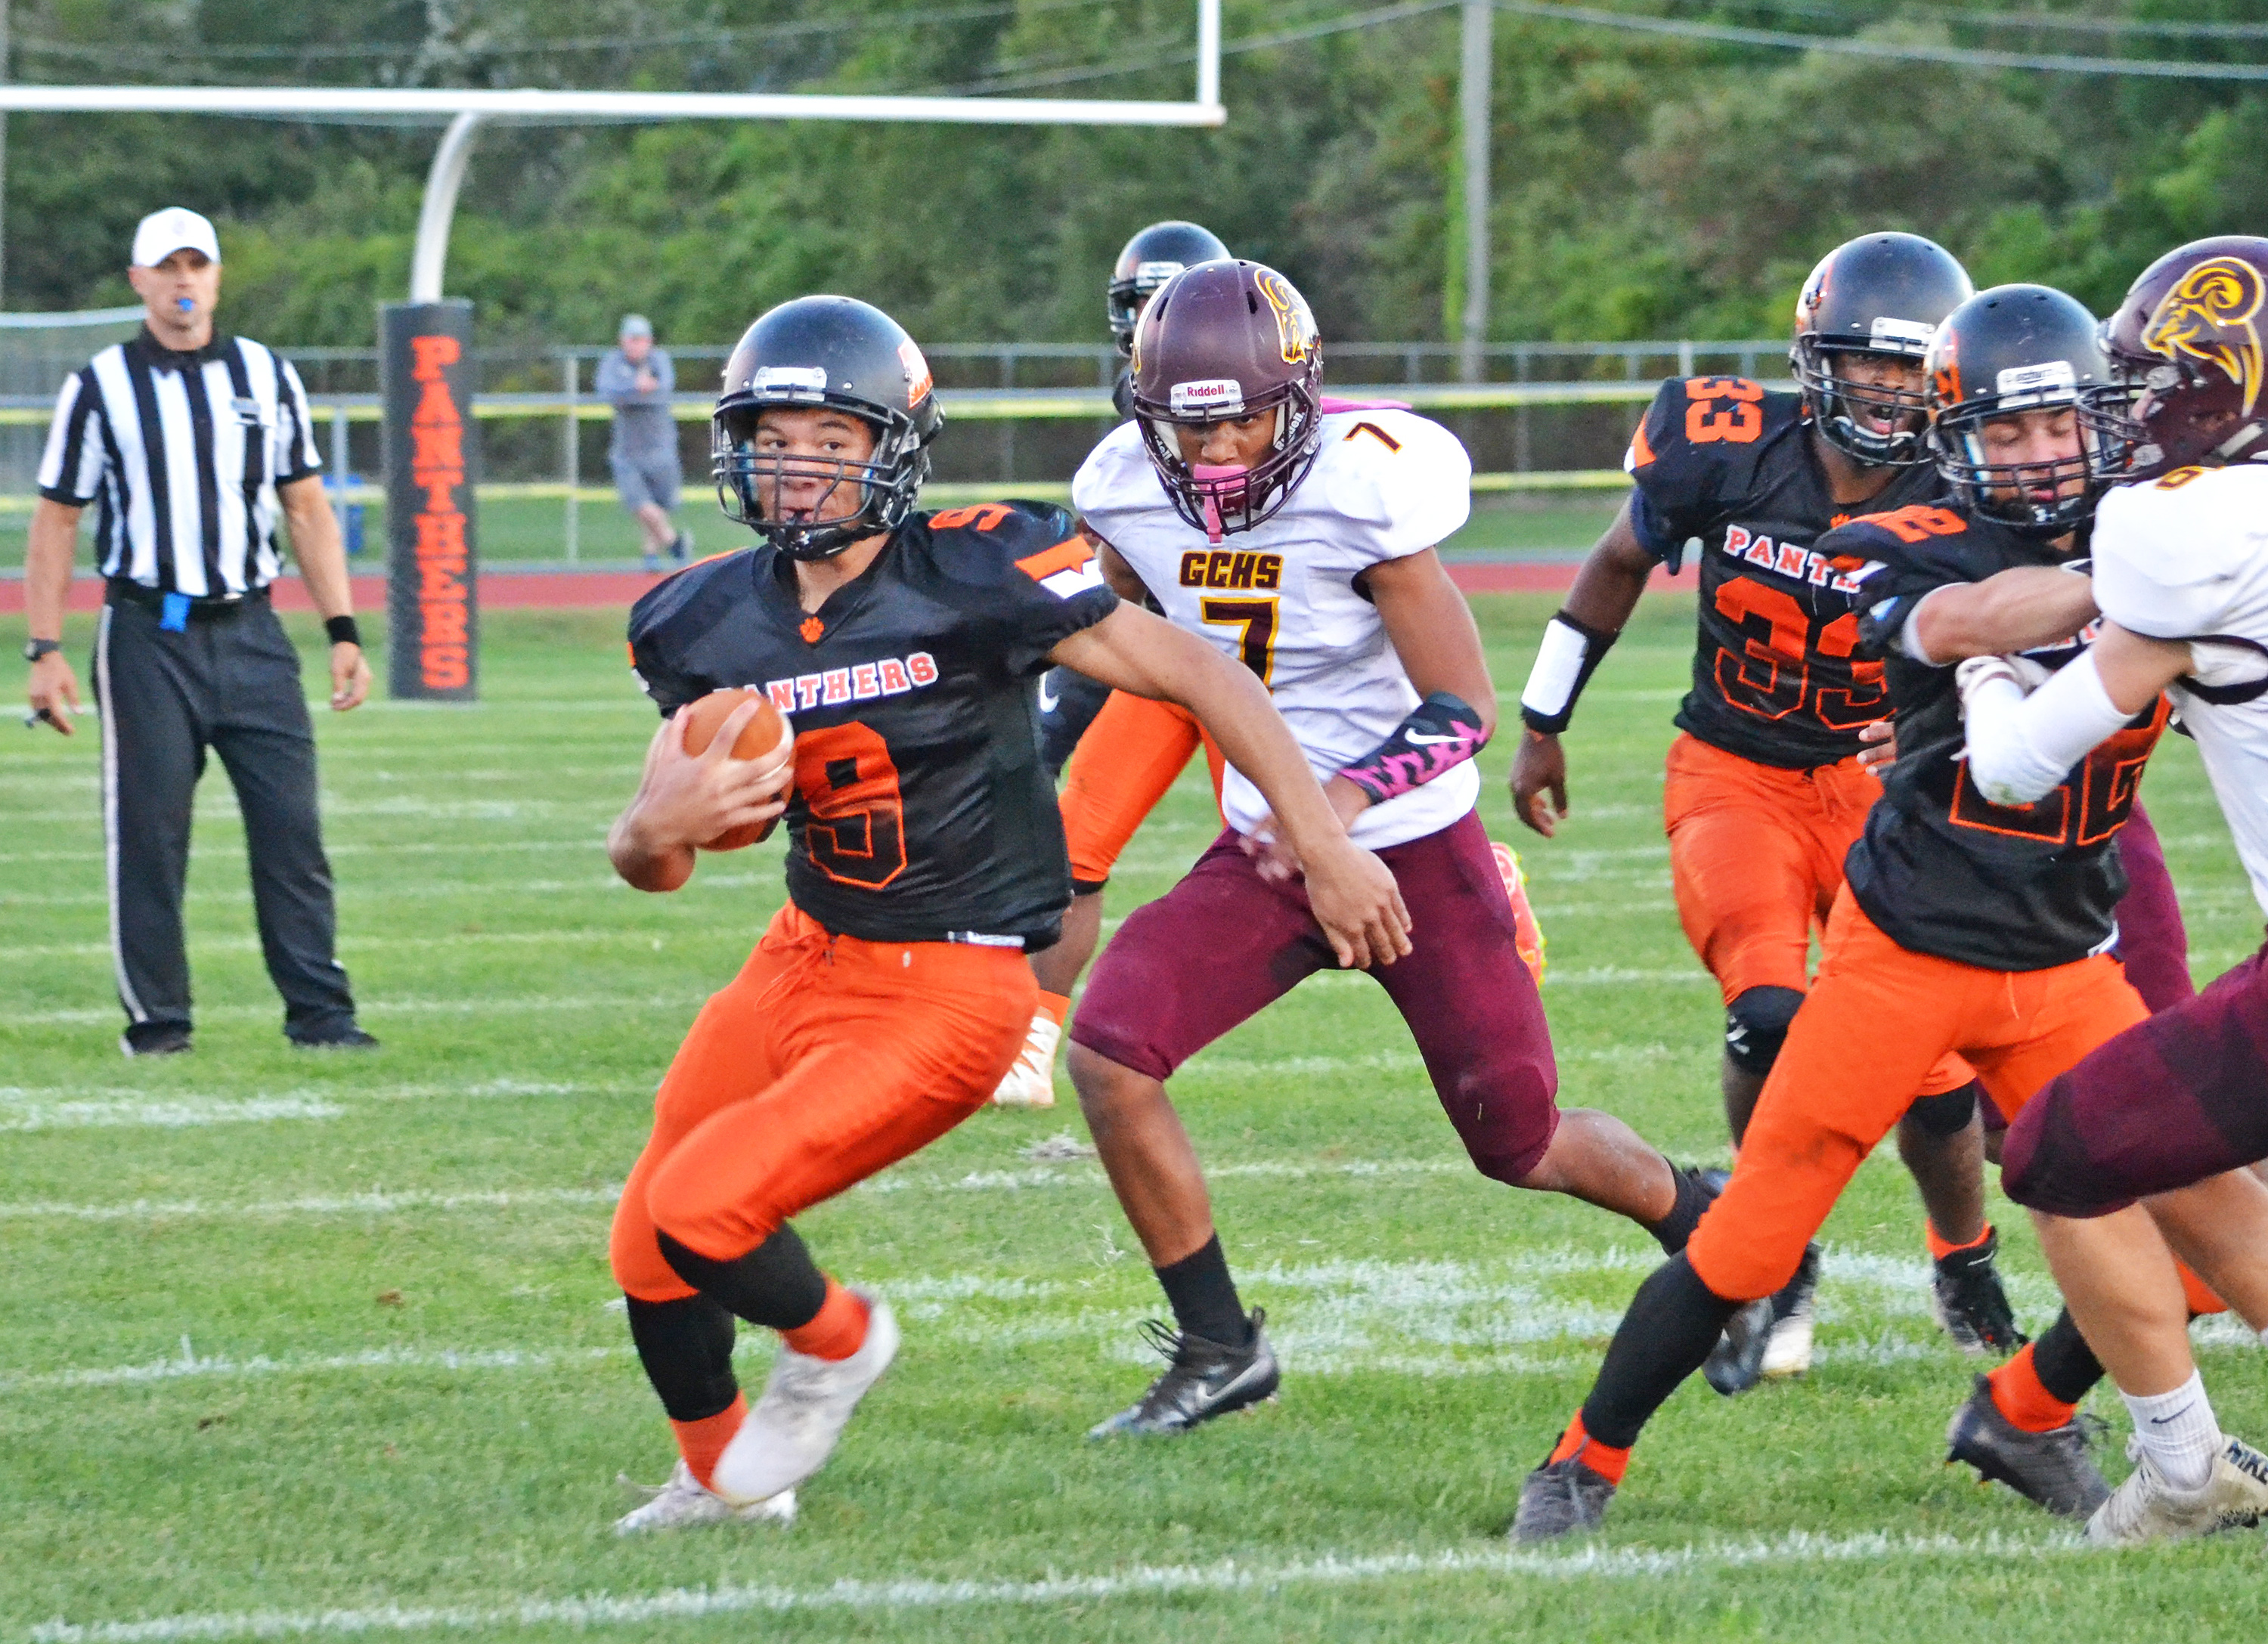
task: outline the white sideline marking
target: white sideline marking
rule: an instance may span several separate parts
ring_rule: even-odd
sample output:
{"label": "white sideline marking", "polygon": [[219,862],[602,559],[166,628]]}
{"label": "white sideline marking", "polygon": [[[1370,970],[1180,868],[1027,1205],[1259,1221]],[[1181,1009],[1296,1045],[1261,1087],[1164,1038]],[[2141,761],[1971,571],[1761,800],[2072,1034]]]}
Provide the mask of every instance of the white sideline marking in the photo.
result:
{"label": "white sideline marking", "polygon": [[1282,1562],[1133,1567],[1112,1572],[1014,1581],[842,1580],[820,1588],[729,1584],[625,1595],[600,1593],[556,1598],[525,1596],[497,1605],[421,1605],[177,1615],[137,1621],[75,1623],[58,1618],[29,1628],[26,1644],[175,1644],[176,1640],[397,1633],[515,1627],[626,1626],[731,1614],[964,1609],[984,1605],[1030,1606],[1189,1594],[1268,1592],[1287,1587],[1331,1587],[1480,1574],[1550,1581],[1653,1579],[1708,1571],[1818,1563],[2048,1556],[2079,1551],[2085,1545],[2075,1535],[2045,1538],[1858,1535],[1830,1538],[1800,1531],[1775,1538],[1660,1549],[1585,1547],[1563,1552],[1525,1552],[1502,1546],[1363,1554],[1327,1553]]}
{"label": "white sideline marking", "polygon": [[[353,842],[325,841],[326,854],[333,857],[360,855],[451,855],[461,852],[594,851],[604,849],[605,834],[595,833],[584,838],[570,840],[492,840],[475,838],[443,841]],[[100,850],[39,850],[0,853],[0,864],[55,862],[93,862],[104,859]]]}
{"label": "white sideline marking", "polygon": [[[620,994],[592,996],[521,996],[442,999],[363,1000],[358,1015],[366,1023],[393,1015],[472,1015],[541,1011],[656,1010],[676,1011],[697,1008],[708,995],[641,998]],[[104,1008],[65,1009],[14,1013],[10,1019],[18,1024],[96,1024],[115,1022],[119,1011],[114,1006]],[[199,1019],[270,1020],[275,1013],[274,1005],[245,1004],[199,1007]]]}
{"label": "white sideline marking", "polygon": [[103,1206],[31,1201],[0,1205],[0,1221],[52,1219],[101,1222],[133,1220],[257,1219],[297,1215],[385,1215],[420,1210],[443,1211],[508,1209],[529,1205],[613,1206],[620,1197],[620,1185],[593,1188],[555,1188],[455,1193],[379,1192],[227,1205],[189,1200],[138,1200]]}
{"label": "white sideline marking", "polygon": [[346,1110],[335,1104],[298,1097],[232,1099],[180,1097],[152,1099],[138,1090],[130,1100],[91,1100],[80,1098],[55,1101],[32,1099],[18,1092],[0,1091],[0,1134],[76,1128],[133,1127],[171,1128],[225,1124],[329,1119],[341,1117]]}
{"label": "white sideline marking", "polygon": [[[626,928],[606,929],[564,929],[529,932],[469,932],[431,936],[345,936],[339,943],[341,951],[350,957],[358,950],[417,950],[486,945],[615,943],[651,951],[653,933]],[[111,950],[107,943],[77,943],[11,946],[0,950],[0,959],[108,955]],[[261,948],[255,936],[192,939],[187,945],[192,953],[257,953]]]}

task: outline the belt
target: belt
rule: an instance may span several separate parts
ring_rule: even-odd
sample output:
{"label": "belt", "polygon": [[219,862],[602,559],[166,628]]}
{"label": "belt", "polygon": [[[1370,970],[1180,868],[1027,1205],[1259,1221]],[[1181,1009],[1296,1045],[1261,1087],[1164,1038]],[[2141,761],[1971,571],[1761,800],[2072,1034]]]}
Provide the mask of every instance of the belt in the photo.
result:
{"label": "belt", "polygon": [[[268,603],[270,591],[264,585],[239,596],[218,598],[190,598],[186,601],[189,619],[202,620],[234,615],[251,605]],[[162,612],[167,595],[163,591],[120,576],[107,579],[106,602],[115,605],[131,604]]]}

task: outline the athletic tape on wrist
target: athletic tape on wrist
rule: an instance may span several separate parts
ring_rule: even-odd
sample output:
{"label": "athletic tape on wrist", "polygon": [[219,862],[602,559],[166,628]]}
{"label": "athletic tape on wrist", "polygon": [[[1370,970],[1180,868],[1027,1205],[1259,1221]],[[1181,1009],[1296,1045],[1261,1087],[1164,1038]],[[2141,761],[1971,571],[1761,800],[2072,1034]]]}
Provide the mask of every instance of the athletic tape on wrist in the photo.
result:
{"label": "athletic tape on wrist", "polygon": [[1550,620],[1521,700],[1522,721],[1533,730],[1556,735],[1566,729],[1583,688],[1618,635],[1591,628],[1561,610]]}
{"label": "athletic tape on wrist", "polygon": [[1382,744],[1362,760],[1337,773],[1363,789],[1376,804],[1413,790],[1475,757],[1488,740],[1479,714],[1454,694],[1436,693],[1427,696]]}

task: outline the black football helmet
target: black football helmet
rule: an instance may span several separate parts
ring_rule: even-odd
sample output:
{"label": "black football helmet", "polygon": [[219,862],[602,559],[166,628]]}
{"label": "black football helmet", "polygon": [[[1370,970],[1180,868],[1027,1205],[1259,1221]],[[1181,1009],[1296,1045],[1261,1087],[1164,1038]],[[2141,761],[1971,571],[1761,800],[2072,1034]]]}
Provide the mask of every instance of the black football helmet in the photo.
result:
{"label": "black football helmet", "polygon": [[1138,231],[1120,252],[1108,288],[1107,310],[1113,341],[1121,357],[1130,356],[1135,327],[1144,302],[1173,276],[1189,266],[1229,258],[1228,249],[1213,233],[1193,223],[1167,219]]}
{"label": "black football helmet", "polygon": [[1903,232],[1879,232],[1845,242],[1821,260],[1805,283],[1798,300],[1790,361],[1813,422],[1830,443],[1861,463],[1879,466],[1914,467],[1931,459],[1924,436],[1926,421],[1923,394],[1848,382],[1835,369],[1838,356],[1869,353],[1920,361],[1938,323],[1974,293],[1972,283],[1958,261],[1929,239]]}
{"label": "black football helmet", "polygon": [[[1321,451],[1322,342],[1307,303],[1285,277],[1250,261],[1220,261],[1193,267],[1168,280],[1143,311],[1132,355],[1132,406],[1145,451],[1181,517],[1218,543],[1225,533],[1252,529],[1282,509]],[[1219,466],[1183,459],[1175,425],[1197,427],[1273,411],[1274,425],[1268,453],[1250,468]]]}
{"label": "black football helmet", "polygon": [[[1969,512],[2030,534],[2059,537],[2086,519],[2109,478],[2125,465],[2124,447],[2104,432],[2100,408],[2122,403],[2126,394],[2098,343],[2096,319],[2082,305],[2065,293],[2040,285],[2012,284],[1989,289],[1960,305],[1939,326],[1927,356],[1932,446],[1938,467]],[[1999,419],[2062,407],[2073,413],[2076,450],[2066,458],[2018,463],[1992,461],[1981,434],[1985,425]]]}
{"label": "black football helmet", "polygon": [[[712,470],[724,512],[799,561],[828,559],[866,537],[895,529],[909,513],[931,466],[927,448],[944,426],[930,371],[917,345],[897,322],[871,305],[838,296],[809,296],[776,306],[750,325],[723,369],[722,391],[712,415]],[[835,408],[864,421],[875,429],[876,449],[865,462],[764,456],[755,446],[758,418],[766,408]],[[822,505],[848,491],[856,502],[841,511],[802,519],[769,519],[760,496],[760,485],[786,477],[832,479]]]}

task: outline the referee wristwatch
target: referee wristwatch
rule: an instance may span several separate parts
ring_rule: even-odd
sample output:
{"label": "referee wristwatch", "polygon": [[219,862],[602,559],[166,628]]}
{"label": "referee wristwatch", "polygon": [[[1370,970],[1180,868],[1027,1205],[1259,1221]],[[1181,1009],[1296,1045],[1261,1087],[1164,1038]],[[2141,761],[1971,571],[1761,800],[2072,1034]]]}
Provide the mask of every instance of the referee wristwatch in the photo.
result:
{"label": "referee wristwatch", "polygon": [[63,645],[59,640],[52,639],[32,638],[27,641],[23,649],[24,657],[26,663],[35,663],[46,656],[60,650]]}

